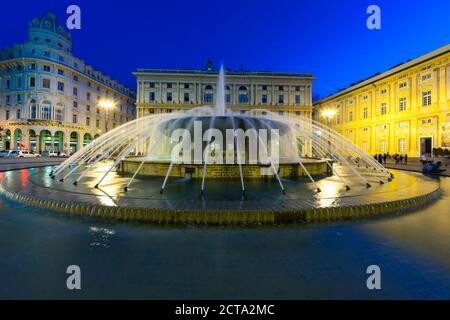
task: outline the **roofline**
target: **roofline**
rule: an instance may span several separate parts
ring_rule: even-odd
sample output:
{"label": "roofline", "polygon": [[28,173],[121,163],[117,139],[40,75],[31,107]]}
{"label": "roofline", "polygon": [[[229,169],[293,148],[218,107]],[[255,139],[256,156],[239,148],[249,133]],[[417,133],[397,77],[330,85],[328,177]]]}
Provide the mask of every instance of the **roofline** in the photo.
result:
{"label": "roofline", "polygon": [[[143,75],[159,74],[162,75],[177,75],[196,76],[200,75],[209,76],[216,76],[219,72],[218,70],[214,70],[188,69],[139,69],[132,74],[136,76]],[[310,73],[283,72],[259,71],[243,71],[225,70],[225,75],[232,76],[241,76],[282,77],[303,78],[307,78],[313,80],[316,78]]]}
{"label": "roofline", "polygon": [[450,52],[450,43],[444,46],[439,48],[419,57],[396,66],[380,74],[378,74],[349,87],[348,87],[326,97],[316,101],[312,105],[316,105],[336,98],[349,93],[358,89],[362,88],[375,82],[381,80],[415,66]]}

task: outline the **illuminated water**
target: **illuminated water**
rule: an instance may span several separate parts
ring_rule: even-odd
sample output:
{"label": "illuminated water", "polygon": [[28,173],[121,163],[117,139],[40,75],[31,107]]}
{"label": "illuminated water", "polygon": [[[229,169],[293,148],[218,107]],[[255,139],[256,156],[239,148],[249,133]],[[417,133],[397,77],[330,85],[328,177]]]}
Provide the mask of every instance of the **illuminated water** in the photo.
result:
{"label": "illuminated water", "polygon": [[[442,178],[443,197],[432,205],[415,213],[402,216],[351,224],[278,226],[274,227],[211,227],[116,224],[47,213],[41,210],[27,208],[0,200],[0,298],[243,298],[450,298],[450,215],[449,211],[450,179]],[[80,265],[82,272],[82,291],[75,292],[65,289],[66,267],[72,264]],[[378,263],[382,272],[382,291],[370,291],[366,289],[366,266]]]}

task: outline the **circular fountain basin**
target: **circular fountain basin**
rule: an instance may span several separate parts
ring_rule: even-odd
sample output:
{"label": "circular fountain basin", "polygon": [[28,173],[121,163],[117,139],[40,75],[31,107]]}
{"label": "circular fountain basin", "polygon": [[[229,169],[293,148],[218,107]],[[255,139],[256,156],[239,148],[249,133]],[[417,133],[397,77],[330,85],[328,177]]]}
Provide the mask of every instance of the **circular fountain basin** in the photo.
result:
{"label": "circular fountain basin", "polygon": [[[163,177],[151,177],[137,178],[127,193],[122,189],[129,179],[115,172],[111,173],[98,189],[94,188],[95,182],[108,166],[106,165],[97,172],[91,172],[77,185],[73,185],[72,181],[59,182],[48,177],[52,167],[19,170],[0,173],[0,193],[11,200],[28,205],[71,214],[108,218],[123,221],[133,221],[159,223],[239,224],[273,224],[297,222],[312,222],[360,219],[389,214],[398,214],[425,205],[439,196],[439,184],[433,180],[418,174],[394,171],[395,179],[388,183],[378,184],[376,180],[370,180],[372,187],[368,188],[361,184],[353,184],[348,191],[334,175],[323,178],[317,182],[322,191],[316,194],[315,187],[304,178],[294,179],[282,179],[287,193],[282,193],[276,180],[271,181],[250,179],[246,181],[246,192],[242,194],[239,179],[216,179],[207,181],[204,196],[199,196],[201,183],[199,179],[176,178],[170,180],[163,195],[159,192]],[[338,165],[336,169],[345,180],[353,174]]]}
{"label": "circular fountain basin", "polygon": [[[137,157],[135,158],[128,158],[121,161],[118,170],[122,174],[133,174],[140,168],[138,175],[145,176],[165,176],[168,171],[171,178],[181,178],[186,177],[202,179],[204,168],[204,163],[196,164],[173,164],[172,168],[169,172],[170,160],[161,161],[155,160],[147,160]],[[241,178],[240,168],[238,164],[207,164],[206,169],[206,179],[221,178]],[[241,164],[243,178],[273,179],[273,170],[270,163],[265,165],[257,164]],[[281,178],[292,178],[303,177],[307,175],[301,165],[288,159],[280,159],[278,174]],[[302,162],[304,166],[312,176],[328,175],[332,173],[328,160],[322,159],[307,159],[303,158]],[[146,162],[141,166],[142,161]]]}

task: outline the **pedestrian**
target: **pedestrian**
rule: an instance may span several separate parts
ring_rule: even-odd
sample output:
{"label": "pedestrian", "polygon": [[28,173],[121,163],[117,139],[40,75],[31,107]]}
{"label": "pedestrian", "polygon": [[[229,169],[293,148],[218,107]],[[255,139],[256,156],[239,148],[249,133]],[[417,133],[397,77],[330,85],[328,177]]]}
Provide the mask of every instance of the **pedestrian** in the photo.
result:
{"label": "pedestrian", "polygon": [[408,156],[409,155],[405,154],[404,159],[404,164],[407,165],[408,160]]}
{"label": "pedestrian", "polygon": [[403,164],[403,155],[399,155],[399,164]]}
{"label": "pedestrian", "polygon": [[383,156],[383,161],[386,166],[387,157],[387,154],[386,152]]}

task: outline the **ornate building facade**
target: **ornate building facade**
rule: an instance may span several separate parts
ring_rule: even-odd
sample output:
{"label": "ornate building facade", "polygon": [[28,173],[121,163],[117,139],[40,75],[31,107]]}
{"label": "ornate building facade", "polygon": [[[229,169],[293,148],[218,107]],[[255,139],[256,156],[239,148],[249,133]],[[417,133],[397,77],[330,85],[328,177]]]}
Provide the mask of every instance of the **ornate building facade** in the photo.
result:
{"label": "ornate building facade", "polygon": [[[254,109],[263,109],[289,116],[302,116],[310,118],[312,113],[312,104],[311,91],[313,78],[311,74],[297,73],[242,71],[235,71],[227,69],[225,73],[226,90],[225,95],[226,107],[236,112],[243,112]],[[146,69],[140,69],[134,73],[137,78],[137,116],[141,117],[157,113],[179,112],[199,106],[214,105],[216,97],[216,83],[218,75],[218,70],[214,69],[212,62],[209,60],[204,70]]]}
{"label": "ornate building facade", "polygon": [[314,103],[314,119],[322,122],[330,126],[365,151],[372,154],[389,152],[391,154],[400,153],[415,157],[432,154],[434,148],[450,148],[450,44],[441,48],[392,68],[385,72],[369,78]]}
{"label": "ornate building facade", "polygon": [[[72,42],[70,33],[60,24],[54,14],[48,12],[44,17],[31,20],[29,26],[27,42],[0,51],[0,149],[28,149],[38,152],[49,150],[61,151],[68,154],[75,152],[101,134],[119,125],[135,118],[135,93],[72,55]],[[111,108],[102,108],[102,101],[108,101]]]}

